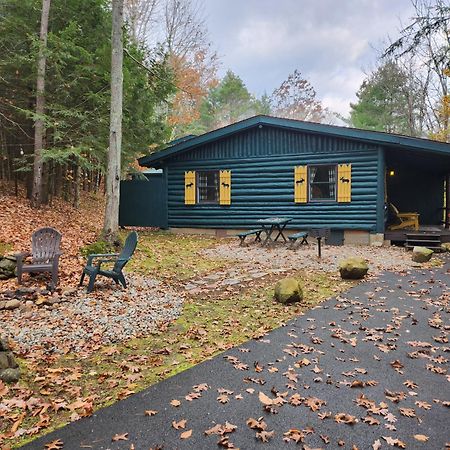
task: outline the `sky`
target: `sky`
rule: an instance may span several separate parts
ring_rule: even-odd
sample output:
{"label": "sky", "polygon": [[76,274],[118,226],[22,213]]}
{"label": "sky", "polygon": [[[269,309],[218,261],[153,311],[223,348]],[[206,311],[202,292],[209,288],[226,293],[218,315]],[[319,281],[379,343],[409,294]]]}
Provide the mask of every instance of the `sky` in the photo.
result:
{"label": "sky", "polygon": [[228,68],[241,77],[250,92],[258,96],[265,92],[269,94],[285,80],[290,73],[297,69],[307,78],[316,90],[319,98],[331,110],[347,116],[350,109],[350,103],[356,100],[356,93],[367,73],[375,67],[378,54],[385,47],[388,37],[396,38],[402,25],[408,24],[413,14],[411,0],[204,0],[205,16],[211,40],[218,53],[222,63],[219,75],[223,75]]}

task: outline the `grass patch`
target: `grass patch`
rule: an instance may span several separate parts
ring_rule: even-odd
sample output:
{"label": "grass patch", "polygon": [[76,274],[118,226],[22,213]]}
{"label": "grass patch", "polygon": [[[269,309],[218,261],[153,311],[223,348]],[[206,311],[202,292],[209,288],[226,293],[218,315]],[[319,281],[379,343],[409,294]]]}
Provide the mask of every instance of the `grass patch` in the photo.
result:
{"label": "grass patch", "polygon": [[[144,338],[131,340],[121,344],[101,348],[94,354],[85,357],[79,354],[69,354],[58,358],[49,356],[31,361],[21,361],[26,368],[24,377],[16,389],[26,397],[43,397],[48,401],[59,399],[67,406],[56,411],[49,409],[50,425],[38,434],[44,434],[69,422],[74,414],[80,416],[89,413],[91,407],[95,410],[113,403],[145,388],[154,383],[183,371],[229,348],[243,343],[253,337],[258,337],[281,325],[324,300],[350,287],[353,283],[343,281],[337,276],[321,272],[299,271],[292,274],[302,280],[305,300],[302,304],[284,306],[273,301],[273,288],[276,276],[257,281],[258,285],[251,285],[243,292],[232,292],[219,298],[206,295],[186,300],[180,317],[154,335]],[[41,418],[28,415],[20,427],[28,429],[35,425]],[[13,445],[21,445],[30,440],[29,435],[12,440]],[[0,428],[0,435],[13,425],[5,422],[5,426]],[[73,408],[74,402],[82,400],[86,405]],[[165,262],[169,268],[176,270],[169,262]],[[185,242],[185,249],[192,248]],[[144,240],[150,245],[151,240]]]}
{"label": "grass patch", "polygon": [[[202,250],[217,245],[218,240],[214,238],[200,236],[186,235],[179,235],[164,231],[150,232],[139,232],[139,241],[137,250],[129,264],[128,269],[144,274],[150,273],[157,278],[166,279],[173,281],[182,281],[187,279],[231,264],[230,261],[225,261],[203,257],[198,253]],[[127,236],[125,231],[123,237]]]}
{"label": "grass patch", "polygon": [[0,242],[0,255],[5,255],[12,251],[13,249],[13,244],[1,241]]}

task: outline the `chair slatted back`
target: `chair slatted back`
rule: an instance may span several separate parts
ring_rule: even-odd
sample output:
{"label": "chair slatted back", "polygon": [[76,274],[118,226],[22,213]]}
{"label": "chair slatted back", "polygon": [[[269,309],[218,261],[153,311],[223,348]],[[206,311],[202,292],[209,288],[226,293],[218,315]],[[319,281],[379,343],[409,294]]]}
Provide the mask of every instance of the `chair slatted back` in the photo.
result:
{"label": "chair slatted back", "polygon": [[123,248],[114,266],[113,271],[120,272],[129,260],[133,254],[137,246],[138,236],[137,232],[133,231],[127,237]]}
{"label": "chair slatted back", "polygon": [[33,263],[48,263],[52,261],[56,253],[60,251],[61,234],[55,229],[50,227],[46,227],[35,231],[32,236],[32,255]]}

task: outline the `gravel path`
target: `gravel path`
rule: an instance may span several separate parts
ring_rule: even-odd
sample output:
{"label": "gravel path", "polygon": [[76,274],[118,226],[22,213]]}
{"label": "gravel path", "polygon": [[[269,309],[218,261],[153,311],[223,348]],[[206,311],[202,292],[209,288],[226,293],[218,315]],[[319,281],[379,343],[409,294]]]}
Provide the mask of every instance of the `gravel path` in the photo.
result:
{"label": "gravel path", "polygon": [[130,286],[126,291],[107,283],[103,285],[100,281],[92,294],[87,295],[84,288],[79,288],[69,301],[52,305],[33,306],[31,310],[25,312],[18,309],[11,311],[2,311],[0,317],[2,324],[2,336],[9,337],[18,345],[20,350],[27,351],[38,345],[52,351],[88,351],[98,345],[108,344],[151,333],[157,330],[158,324],[177,318],[181,311],[183,297],[155,280],[136,276],[126,276]]}
{"label": "gravel path", "polygon": [[253,264],[265,268],[288,268],[320,270],[330,272],[337,272],[339,261],[348,257],[362,257],[368,261],[371,274],[386,270],[403,271],[419,266],[411,260],[411,253],[402,248],[396,247],[380,247],[358,246],[322,246],[322,259],[317,257],[317,245],[311,244],[291,250],[283,243],[272,247],[263,247],[257,243],[243,248],[233,241],[210,249],[203,250],[202,254],[209,257],[235,260]]}

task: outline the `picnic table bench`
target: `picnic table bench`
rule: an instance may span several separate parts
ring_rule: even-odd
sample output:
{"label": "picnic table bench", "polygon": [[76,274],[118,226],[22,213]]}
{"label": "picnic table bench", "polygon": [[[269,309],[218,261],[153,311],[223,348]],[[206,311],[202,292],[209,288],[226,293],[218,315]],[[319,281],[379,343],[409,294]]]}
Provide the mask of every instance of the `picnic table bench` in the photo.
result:
{"label": "picnic table bench", "polygon": [[300,243],[300,245],[304,245],[302,244],[308,245],[307,236],[308,238],[308,232],[299,232],[288,236],[288,238],[291,244],[291,248],[293,247],[298,239],[302,239]]}
{"label": "picnic table bench", "polygon": [[257,228],[259,229],[254,229],[247,231],[242,232],[237,234],[240,240],[240,245],[242,246],[247,236],[255,235],[255,242],[261,242],[261,238],[260,236],[263,231],[264,231],[263,228]]}

